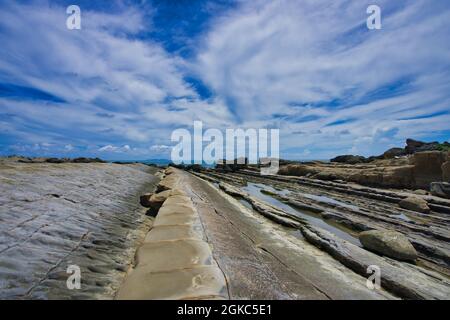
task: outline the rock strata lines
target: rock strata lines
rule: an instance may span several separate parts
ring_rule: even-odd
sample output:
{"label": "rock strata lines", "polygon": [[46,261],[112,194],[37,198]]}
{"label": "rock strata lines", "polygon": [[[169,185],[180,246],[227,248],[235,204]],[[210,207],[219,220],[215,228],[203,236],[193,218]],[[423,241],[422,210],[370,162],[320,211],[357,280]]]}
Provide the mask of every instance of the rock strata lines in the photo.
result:
{"label": "rock strata lines", "polygon": [[138,249],[136,257],[136,265],[123,284],[117,296],[118,299],[228,299],[226,282],[223,274],[213,258],[210,246],[204,239],[203,231],[198,214],[190,199],[180,187],[182,178],[175,169],[169,168],[166,172],[166,176],[160,183],[157,189],[161,192],[170,192],[157,214],[152,228],[147,235],[143,245]]}

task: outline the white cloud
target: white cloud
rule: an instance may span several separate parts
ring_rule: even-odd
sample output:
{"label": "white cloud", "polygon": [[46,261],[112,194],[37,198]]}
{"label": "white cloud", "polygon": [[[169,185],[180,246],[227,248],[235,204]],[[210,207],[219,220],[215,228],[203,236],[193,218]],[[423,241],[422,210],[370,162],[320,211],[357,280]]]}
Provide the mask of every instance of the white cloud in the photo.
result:
{"label": "white cloud", "polygon": [[[141,12],[131,9],[115,14],[82,11],[83,30],[67,30],[65,22],[65,8],[54,5],[28,5],[11,3],[3,5],[0,11],[0,27],[9,32],[0,34],[0,81],[37,89],[63,99],[65,103],[58,103],[0,98],[0,107],[3,112],[16,115],[12,122],[6,123],[0,119],[0,126],[9,126],[9,134],[22,135],[30,142],[44,138],[59,143],[63,140],[70,144],[90,145],[93,141],[97,144],[128,143],[148,144],[170,141],[170,128],[192,124],[193,120],[202,118],[205,122],[210,121],[212,125],[223,125],[229,117],[224,103],[213,104],[202,101],[190,84],[184,81],[185,61],[165,51],[162,46],[148,39],[144,40],[136,37],[137,33],[148,25]],[[35,136],[28,129],[31,123],[36,129]],[[169,111],[171,107],[183,108],[180,112]]]}
{"label": "white cloud", "polygon": [[[281,129],[282,156],[307,156],[323,158],[352,149],[366,155],[384,151],[386,144],[401,144],[406,137],[426,137],[449,129],[450,115],[442,113],[449,110],[450,75],[449,6],[435,1],[431,7],[427,1],[382,0],[377,4],[382,8],[383,30],[365,30],[366,9],[370,1],[316,0],[292,1],[256,1],[241,2],[237,9],[210,21],[200,43],[195,43],[198,49],[195,59],[188,60],[167,51],[159,43],[138,37],[140,31],[149,31],[152,21],[132,7],[114,14],[83,10],[83,29],[70,31],[65,26],[65,8],[39,1],[39,5],[3,4],[0,13],[0,83],[11,83],[44,91],[63,99],[64,103],[0,98],[0,112],[13,116],[0,119],[0,130],[26,144],[43,148],[42,141],[61,146],[85,146],[89,151],[142,153],[169,151],[170,134],[174,128],[192,126],[194,120],[202,120],[206,127],[225,128],[245,127],[249,128],[276,127]],[[202,99],[184,77],[192,71],[214,93],[210,99]],[[394,88],[401,93],[388,95]]]}
{"label": "white cloud", "polygon": [[131,150],[132,150],[129,145],[125,145],[121,147],[111,145],[107,145],[102,147],[101,147],[97,150],[100,152],[110,152],[125,153],[130,151]]}
{"label": "white cloud", "polygon": [[[450,74],[450,48],[448,37],[450,6],[435,4],[431,8],[428,1],[381,1],[377,4],[382,8],[383,30],[370,31],[365,28],[366,10],[371,1],[325,1],[320,0],[286,1],[248,1],[238,10],[218,20],[207,34],[198,54],[196,69],[203,79],[219,96],[230,104],[236,118],[246,126],[271,125],[281,128],[283,150],[308,147],[315,153],[326,156],[349,149],[355,144],[364,144],[357,149],[364,154],[372,154],[382,151],[387,141],[401,145],[406,137],[423,137],[448,129],[450,116],[443,114],[433,117],[417,119],[424,116],[449,110]],[[382,130],[390,131],[392,136],[384,137],[377,134]],[[346,119],[352,121],[332,126],[328,124]],[[398,93],[393,97],[388,96],[395,88]],[[371,143],[357,141],[369,137]],[[304,132],[300,139],[296,132]]]}
{"label": "white cloud", "polygon": [[113,152],[117,150],[119,148],[111,145],[107,145],[107,146],[100,147],[98,150],[98,151],[103,152]]}
{"label": "white cloud", "polygon": [[171,149],[173,147],[166,145],[154,145],[150,147],[150,150],[155,151],[163,151]]}

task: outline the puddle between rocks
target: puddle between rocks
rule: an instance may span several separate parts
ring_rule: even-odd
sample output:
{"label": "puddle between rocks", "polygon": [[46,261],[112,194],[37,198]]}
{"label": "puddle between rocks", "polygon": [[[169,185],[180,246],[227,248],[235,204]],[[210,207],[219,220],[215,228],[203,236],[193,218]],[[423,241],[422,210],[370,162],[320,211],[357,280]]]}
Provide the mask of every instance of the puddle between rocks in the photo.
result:
{"label": "puddle between rocks", "polygon": [[[271,187],[263,184],[247,183],[247,186],[243,188],[244,191],[257,198],[278,208],[302,218],[309,222],[311,225],[319,227],[328,231],[340,238],[360,247],[362,246],[358,238],[352,235],[341,226],[338,226],[323,219],[317,214],[294,208],[280,201],[269,195],[262,192],[262,191],[267,190],[279,194],[279,192]],[[245,200],[241,199],[240,202],[248,208],[252,208],[250,203]]]}

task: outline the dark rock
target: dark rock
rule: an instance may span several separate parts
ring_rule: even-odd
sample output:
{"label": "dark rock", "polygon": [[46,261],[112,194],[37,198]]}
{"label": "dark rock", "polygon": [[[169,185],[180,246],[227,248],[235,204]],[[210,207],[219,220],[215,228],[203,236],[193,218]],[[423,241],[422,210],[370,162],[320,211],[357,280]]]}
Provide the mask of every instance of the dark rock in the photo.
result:
{"label": "dark rock", "polygon": [[171,192],[170,190],[166,190],[152,195],[149,200],[149,208],[150,208],[155,212],[157,212],[163,204],[168,197],[170,196]]}
{"label": "dark rock", "polygon": [[365,157],[356,155],[340,155],[342,156],[338,156],[330,160],[332,162],[342,163],[351,164],[363,163],[367,162],[367,159]]}
{"label": "dark rock", "polygon": [[46,162],[49,163],[64,163],[68,162],[68,159],[51,158],[50,158],[46,159]]}
{"label": "dark rock", "polygon": [[426,143],[424,142],[419,141],[412,139],[407,139],[406,141],[406,145],[405,150],[408,154],[412,154],[416,152],[417,148],[418,148],[424,145]]}
{"label": "dark rock", "polygon": [[417,152],[430,151],[438,151],[442,150],[445,145],[445,142],[444,144],[440,144],[440,143],[436,141],[428,143],[411,139],[407,139],[406,142],[407,146],[405,148],[406,153],[409,154],[413,154]]}
{"label": "dark rock", "polygon": [[143,207],[150,208],[151,205],[150,200],[153,194],[154,193],[147,193],[145,194],[140,196],[140,203]]}
{"label": "dark rock", "polygon": [[448,182],[434,182],[430,184],[430,190],[433,195],[450,199],[450,183]]}
{"label": "dark rock", "polygon": [[383,153],[383,158],[386,159],[390,159],[401,156],[406,155],[406,153],[405,149],[401,148],[392,148]]}
{"label": "dark rock", "polygon": [[79,157],[81,158],[76,158],[71,161],[71,162],[76,163],[104,163],[107,161],[101,160],[101,159],[97,157],[98,158],[91,158]]}

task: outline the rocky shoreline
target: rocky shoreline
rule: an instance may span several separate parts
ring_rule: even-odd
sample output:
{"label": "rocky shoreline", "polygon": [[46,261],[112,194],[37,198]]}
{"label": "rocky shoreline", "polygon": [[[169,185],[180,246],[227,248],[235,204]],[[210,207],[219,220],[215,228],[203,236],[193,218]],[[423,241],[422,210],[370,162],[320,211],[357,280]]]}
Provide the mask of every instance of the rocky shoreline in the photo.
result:
{"label": "rocky shoreline", "polygon": [[[140,164],[118,164],[97,162],[49,161],[22,162],[20,158],[0,159],[0,177],[2,188],[0,216],[3,230],[0,240],[1,299],[376,299],[449,299],[450,292],[450,199],[436,196],[427,190],[390,188],[357,183],[344,177],[324,178],[328,171],[362,170],[368,174],[367,164],[305,163],[291,163],[281,165],[318,170],[315,174],[311,174],[262,176],[255,166],[206,168],[194,167],[164,169]],[[78,265],[81,270],[82,290],[69,290],[66,285],[68,265]],[[374,266],[381,270],[381,288],[372,291],[367,285],[368,269]],[[390,161],[414,161],[413,169],[425,153],[442,151],[426,151]]]}
{"label": "rocky shoreline", "polygon": [[[330,255],[358,274],[365,275],[369,265],[380,265],[385,275],[383,286],[389,291],[402,298],[413,299],[447,299],[450,293],[450,284],[448,280],[450,275],[450,241],[449,225],[450,201],[431,196],[418,196],[410,192],[369,188],[350,183],[322,181],[318,179],[276,176],[264,177],[251,170],[242,170],[232,173],[223,173],[205,169],[202,173],[193,173],[203,179],[215,184],[226,193],[236,198],[245,200],[254,211],[276,223],[292,229],[300,230],[304,238]],[[377,230],[382,234],[396,233],[401,237],[392,243],[385,243],[385,250],[373,253],[374,247],[364,248],[357,239],[368,230]],[[398,203],[413,196],[428,200],[433,209],[426,213],[402,208]],[[406,249],[400,240],[404,240],[418,257],[412,262],[403,262]],[[261,186],[260,194],[252,192],[247,186],[251,183]],[[320,224],[315,220],[312,224],[310,216],[320,220]],[[439,204],[438,208],[432,206],[433,201]],[[400,253],[393,256],[391,249]],[[344,238],[339,230],[345,231]],[[270,202],[275,199],[278,203]]]}

